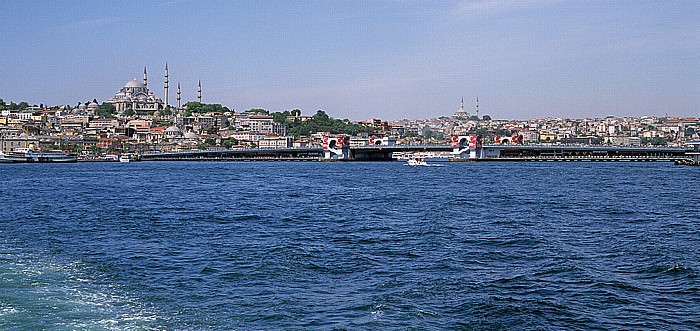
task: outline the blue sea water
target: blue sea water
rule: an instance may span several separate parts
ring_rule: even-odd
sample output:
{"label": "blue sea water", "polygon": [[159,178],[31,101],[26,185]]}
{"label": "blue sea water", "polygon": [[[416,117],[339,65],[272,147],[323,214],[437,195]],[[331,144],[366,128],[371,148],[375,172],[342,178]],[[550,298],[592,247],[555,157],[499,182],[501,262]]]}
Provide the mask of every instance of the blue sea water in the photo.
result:
{"label": "blue sea water", "polygon": [[369,163],[263,162],[142,162],[138,163],[102,163],[2,165],[0,173],[0,329],[93,330],[187,330],[344,329],[353,330],[536,329],[540,330],[643,329],[700,329],[700,168],[675,166],[670,163],[446,163],[433,167],[408,167],[399,162]]}

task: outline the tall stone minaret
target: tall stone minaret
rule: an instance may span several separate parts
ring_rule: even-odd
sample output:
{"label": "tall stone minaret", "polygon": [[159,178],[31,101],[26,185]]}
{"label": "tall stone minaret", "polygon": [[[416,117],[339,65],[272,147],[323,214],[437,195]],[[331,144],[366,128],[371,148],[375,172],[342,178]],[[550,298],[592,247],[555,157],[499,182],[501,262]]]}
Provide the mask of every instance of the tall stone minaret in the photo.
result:
{"label": "tall stone minaret", "polygon": [[181,107],[181,93],[180,84],[178,81],[177,90],[177,106],[178,112]]}
{"label": "tall stone minaret", "polygon": [[168,102],[169,79],[168,68],[167,61],[165,66],[164,85],[164,93],[165,103],[164,108],[167,108],[169,103]]}
{"label": "tall stone minaret", "polygon": [[146,88],[147,86],[147,77],[146,66],[144,66],[143,83]]}
{"label": "tall stone minaret", "polygon": [[479,108],[478,95],[476,98],[476,115],[478,119],[479,116]]}
{"label": "tall stone minaret", "polygon": [[201,102],[201,80],[198,80],[198,102],[202,103]]}
{"label": "tall stone minaret", "polygon": [[460,112],[464,112],[464,100],[462,97],[460,108]]}

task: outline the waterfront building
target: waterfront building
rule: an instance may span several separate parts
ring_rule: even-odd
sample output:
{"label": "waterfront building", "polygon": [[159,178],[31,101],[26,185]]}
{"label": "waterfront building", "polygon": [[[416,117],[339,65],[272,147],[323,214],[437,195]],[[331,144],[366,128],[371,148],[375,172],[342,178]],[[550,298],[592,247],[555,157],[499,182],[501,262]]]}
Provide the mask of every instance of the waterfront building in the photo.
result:
{"label": "waterfront building", "polygon": [[104,150],[105,151],[117,151],[121,149],[122,145],[122,140],[117,137],[111,137],[109,138],[100,138],[97,143],[97,146]]}
{"label": "waterfront building", "polygon": [[260,140],[259,141],[259,148],[287,148],[292,147],[294,141],[293,137],[287,136],[267,136]]}
{"label": "waterfront building", "polygon": [[26,137],[26,134],[22,134],[21,136],[9,137],[4,137],[0,138],[0,150],[4,153],[9,153],[15,150],[23,148],[29,148],[31,149],[39,147],[39,141],[34,137]]}
{"label": "waterfront building", "polygon": [[249,116],[239,118],[240,128],[246,131],[250,131],[263,133],[270,134],[276,134],[282,136],[286,135],[286,126],[279,123],[274,122],[273,117],[268,115],[249,115]]}

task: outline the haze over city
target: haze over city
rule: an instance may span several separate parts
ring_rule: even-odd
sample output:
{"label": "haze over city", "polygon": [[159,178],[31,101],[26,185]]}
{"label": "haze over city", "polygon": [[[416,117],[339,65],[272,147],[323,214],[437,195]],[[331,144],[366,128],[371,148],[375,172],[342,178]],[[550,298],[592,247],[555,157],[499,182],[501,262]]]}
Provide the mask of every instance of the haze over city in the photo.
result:
{"label": "haze over city", "polygon": [[198,79],[202,82],[203,103],[219,103],[237,111],[260,107],[274,112],[298,108],[308,115],[323,108],[331,117],[358,120],[376,117],[388,120],[448,116],[458,109],[462,97],[469,111],[478,95],[481,112],[503,120],[551,117],[587,117],[660,115],[693,116],[700,114],[700,3],[696,1],[581,1],[525,0],[521,1],[209,1],[17,1],[4,3],[4,21],[0,41],[4,45],[0,87],[0,99],[48,105],[71,104],[97,99],[100,103],[112,97],[128,80],[142,78],[144,65],[148,68],[149,87],[162,98],[163,72],[166,61],[170,69],[171,106],[176,83],[181,83],[183,101],[196,100]]}

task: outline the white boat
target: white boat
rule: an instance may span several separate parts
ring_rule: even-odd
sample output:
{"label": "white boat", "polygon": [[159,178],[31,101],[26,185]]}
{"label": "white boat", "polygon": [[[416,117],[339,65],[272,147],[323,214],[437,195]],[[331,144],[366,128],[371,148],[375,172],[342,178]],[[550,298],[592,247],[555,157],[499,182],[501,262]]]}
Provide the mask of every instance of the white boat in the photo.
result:
{"label": "white boat", "polygon": [[131,160],[131,158],[127,155],[121,155],[119,158],[119,162],[130,162]]}
{"label": "white boat", "polygon": [[424,158],[418,157],[412,157],[407,160],[407,165],[414,166],[428,166],[428,164],[425,160]]}
{"label": "white boat", "polygon": [[9,152],[8,154],[0,153],[0,163],[54,163],[77,162],[77,155],[60,151],[38,151],[26,148],[22,148]]}
{"label": "white boat", "polygon": [[104,156],[104,160],[109,161],[119,161],[119,156],[115,154],[108,154]]}

